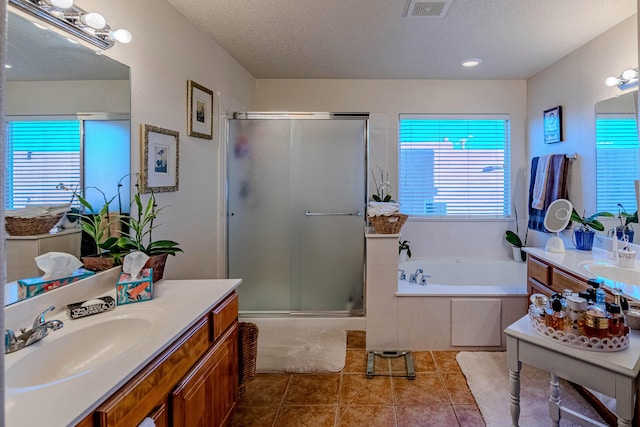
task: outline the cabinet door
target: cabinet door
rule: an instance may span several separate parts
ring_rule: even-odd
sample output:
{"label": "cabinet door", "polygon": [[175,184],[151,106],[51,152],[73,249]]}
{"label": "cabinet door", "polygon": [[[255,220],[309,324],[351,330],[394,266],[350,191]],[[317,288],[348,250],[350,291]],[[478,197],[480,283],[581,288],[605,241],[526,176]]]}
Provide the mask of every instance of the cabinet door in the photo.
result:
{"label": "cabinet door", "polygon": [[220,341],[207,352],[171,393],[173,426],[198,427],[213,427],[223,425],[230,415],[236,404],[238,397],[238,336],[237,323],[231,327]]}

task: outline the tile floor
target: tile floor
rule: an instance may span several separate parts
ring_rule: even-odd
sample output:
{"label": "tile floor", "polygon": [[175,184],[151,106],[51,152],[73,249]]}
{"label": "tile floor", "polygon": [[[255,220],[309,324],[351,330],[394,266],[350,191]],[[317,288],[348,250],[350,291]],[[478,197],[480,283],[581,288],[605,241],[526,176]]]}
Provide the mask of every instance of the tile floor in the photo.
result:
{"label": "tile floor", "polygon": [[413,352],[413,358],[417,375],[415,381],[399,376],[406,372],[404,358],[394,359],[383,359],[376,357],[375,372],[380,375],[370,379],[366,379],[366,354],[364,331],[347,331],[347,352],[345,368],[339,373],[317,374],[259,374],[247,384],[230,426],[271,427],[298,426],[313,427],[355,426],[378,427],[430,426],[447,427],[461,426],[466,427],[485,426],[484,422],[455,358],[456,351],[439,351]]}

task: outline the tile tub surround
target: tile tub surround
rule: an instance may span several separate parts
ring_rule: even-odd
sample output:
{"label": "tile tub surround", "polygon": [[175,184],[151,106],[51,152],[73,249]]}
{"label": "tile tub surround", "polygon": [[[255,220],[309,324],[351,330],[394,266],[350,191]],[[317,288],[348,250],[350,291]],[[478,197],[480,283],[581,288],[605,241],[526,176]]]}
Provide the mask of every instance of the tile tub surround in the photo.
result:
{"label": "tile tub surround", "polygon": [[[399,295],[397,235],[366,234],[367,251],[366,274],[367,279],[366,292],[367,311],[366,324],[368,350],[407,350],[416,351],[439,350],[502,350],[506,348],[506,338],[502,330],[527,313],[528,301],[526,290],[526,269],[524,264],[509,260],[509,265],[521,268],[522,286],[513,291],[503,288],[487,293],[491,287],[487,286],[478,294],[478,287],[471,293],[459,294],[460,287],[451,286],[449,291],[433,294]],[[439,286],[427,286],[413,285],[417,288],[425,288],[432,292]],[[492,319],[488,326],[477,318]],[[472,304],[472,309],[460,309],[465,304]]]}
{"label": "tile tub surround", "polygon": [[[240,397],[239,405],[231,421],[231,426],[271,427],[309,425],[350,427],[357,426],[375,427],[431,425],[448,426],[485,426],[484,422],[455,358],[457,351],[427,351],[414,353],[414,360],[417,372],[417,379],[412,381],[402,377],[378,376],[366,380],[366,364],[365,335],[363,331],[347,331],[347,356],[345,368],[338,374],[259,374],[247,384],[246,390]],[[376,359],[376,373],[388,375],[405,373],[404,359]]]}
{"label": "tile tub surround", "polygon": [[[162,280],[157,283],[153,300],[119,307],[106,313],[123,313],[127,310],[151,310],[162,311],[164,321],[154,327],[157,331],[124,353],[124,357],[117,357],[74,379],[49,384],[45,386],[22,388],[5,388],[6,403],[5,410],[6,423],[11,426],[62,425],[73,425],[78,422],[123,385],[210,310],[242,282],[238,279],[220,280]],[[38,312],[36,308],[49,305],[56,305],[55,312],[47,314],[47,320],[54,319],[62,320],[65,324],[62,329],[52,332],[41,341],[21,350],[5,356],[5,376],[21,358],[38,351],[46,351],[47,344],[79,330],[87,322],[99,322],[101,317],[108,314],[98,314],[75,320],[69,319],[65,311],[66,304],[88,299],[86,295],[115,297],[116,270],[115,275],[108,272],[101,281],[88,284],[82,281],[62,288],[66,292],[53,292],[6,308],[7,325],[30,326]],[[23,311],[28,307],[29,322],[25,324]],[[33,410],[33,401],[39,402],[37,411]]]}

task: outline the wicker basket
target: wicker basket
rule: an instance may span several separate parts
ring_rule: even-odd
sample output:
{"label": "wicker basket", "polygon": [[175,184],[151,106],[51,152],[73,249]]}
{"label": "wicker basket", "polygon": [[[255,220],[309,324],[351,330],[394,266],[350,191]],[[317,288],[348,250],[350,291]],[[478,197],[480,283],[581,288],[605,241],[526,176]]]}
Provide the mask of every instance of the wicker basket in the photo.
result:
{"label": "wicker basket", "polygon": [[10,216],[5,217],[5,229],[8,234],[12,236],[27,236],[43,234],[48,234],[51,229],[56,225],[61,218],[63,214],[52,215],[54,216],[43,216],[31,218],[10,217]]}
{"label": "wicker basket", "polygon": [[243,322],[239,322],[239,357],[240,389],[242,392],[246,383],[255,377],[256,371],[257,350],[258,338],[258,328],[255,323]]}
{"label": "wicker basket", "polygon": [[404,214],[398,213],[382,216],[370,216],[369,219],[370,224],[374,227],[377,233],[382,234],[395,234],[399,233],[402,227],[406,221],[409,216]]}

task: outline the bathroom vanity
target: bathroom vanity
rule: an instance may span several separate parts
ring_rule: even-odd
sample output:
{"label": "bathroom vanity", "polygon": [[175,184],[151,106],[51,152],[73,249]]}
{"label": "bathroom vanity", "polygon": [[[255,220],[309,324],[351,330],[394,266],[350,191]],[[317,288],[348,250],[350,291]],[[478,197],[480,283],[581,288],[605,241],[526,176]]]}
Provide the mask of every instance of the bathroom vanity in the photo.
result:
{"label": "bathroom vanity", "polygon": [[[595,247],[590,252],[567,248],[565,253],[547,252],[540,248],[524,248],[528,254],[527,267],[527,289],[529,294],[539,293],[549,296],[554,293],[562,293],[566,288],[576,293],[591,288],[587,283],[587,279],[597,277],[603,279],[607,302],[612,302],[614,298],[610,290],[618,287],[629,301],[640,302],[640,269],[619,269],[615,267],[616,263],[609,251]],[[575,385],[584,397],[597,409],[607,422],[616,423],[616,416],[590,391],[598,389],[598,384],[590,383],[577,375],[568,376],[563,372],[562,377],[579,384],[584,384],[592,390]],[[593,356],[604,361],[612,358],[619,359],[627,354],[640,351],[635,340],[639,339],[637,331],[633,331],[632,349],[622,350],[620,354],[612,353],[599,354],[583,350],[572,350],[571,357],[580,358]],[[608,396],[615,396],[618,392],[623,393],[625,418],[629,418],[628,395],[632,396],[638,381],[638,372],[634,361],[633,368],[624,372],[626,382],[630,378],[633,385],[631,390],[621,388],[612,394],[611,389],[602,391]],[[540,340],[542,347],[548,346],[545,339],[522,333],[525,324],[520,320],[520,326],[512,325],[505,331],[510,336],[507,347],[511,341],[515,348],[522,344],[522,340]],[[553,407],[557,417],[560,413],[559,402]],[[515,360],[510,360],[510,368],[516,367]],[[614,377],[601,373],[609,380]],[[542,368],[551,371],[551,366],[546,366]],[[565,353],[565,348],[559,349]],[[593,372],[591,367],[587,372]]]}
{"label": "bathroom vanity", "polygon": [[[223,425],[227,422],[237,402],[239,390],[238,351],[238,297],[235,290],[241,281],[237,279],[221,280],[164,280],[154,284],[154,298],[150,301],[117,306],[114,310],[78,319],[70,319],[63,309],[66,304],[81,300],[71,285],[52,291],[38,302],[27,300],[27,305],[15,313],[19,320],[9,314],[7,327],[26,326],[23,312],[32,310],[33,305],[56,304],[56,310],[47,316],[47,320],[56,319],[65,322],[62,329],[50,332],[42,341],[5,356],[6,416],[7,425],[75,425],[83,427],[96,426],[136,426],[147,418],[152,418],[157,426]],[[98,296],[115,294],[114,274],[98,275]],[[34,401],[40,402],[35,412],[32,405]],[[6,308],[10,311],[22,302]]]}

